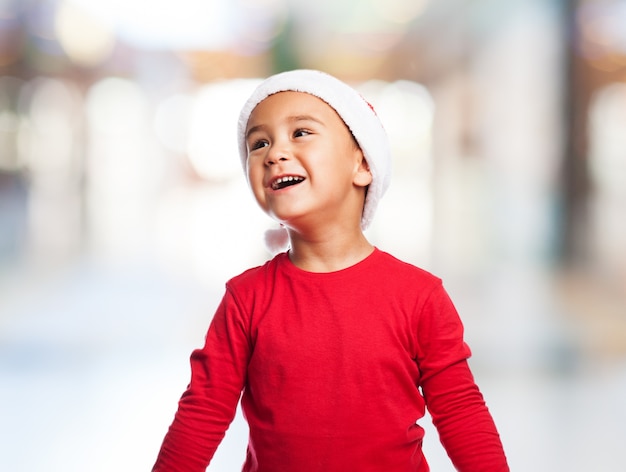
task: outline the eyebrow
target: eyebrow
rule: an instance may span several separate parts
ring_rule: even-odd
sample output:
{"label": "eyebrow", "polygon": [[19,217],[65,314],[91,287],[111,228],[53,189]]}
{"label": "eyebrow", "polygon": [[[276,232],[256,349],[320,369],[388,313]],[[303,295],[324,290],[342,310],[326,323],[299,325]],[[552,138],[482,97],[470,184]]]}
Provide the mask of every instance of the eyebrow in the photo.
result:
{"label": "eyebrow", "polygon": [[[325,126],[324,122],[310,115],[296,115],[288,117],[286,121],[293,123],[303,121],[311,121],[319,124]],[[252,127],[248,129],[245,135],[247,139],[252,133],[265,129],[265,124],[261,124]]]}
{"label": "eyebrow", "polygon": [[290,117],[289,116],[288,121],[292,122],[305,121],[312,121],[317,123],[321,125],[324,125],[323,121],[310,115],[298,115],[296,116]]}

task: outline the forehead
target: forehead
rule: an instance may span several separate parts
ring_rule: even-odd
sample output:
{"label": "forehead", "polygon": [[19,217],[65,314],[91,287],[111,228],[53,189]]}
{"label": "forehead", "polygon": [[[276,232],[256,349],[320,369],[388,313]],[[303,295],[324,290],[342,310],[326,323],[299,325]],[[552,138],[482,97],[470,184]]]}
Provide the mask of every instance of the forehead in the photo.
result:
{"label": "forehead", "polygon": [[305,92],[287,91],[283,91],[272,94],[257,104],[250,115],[248,122],[248,128],[256,121],[285,116],[296,116],[313,115],[328,119],[337,119],[343,123],[343,121],[332,107],[320,98]]}

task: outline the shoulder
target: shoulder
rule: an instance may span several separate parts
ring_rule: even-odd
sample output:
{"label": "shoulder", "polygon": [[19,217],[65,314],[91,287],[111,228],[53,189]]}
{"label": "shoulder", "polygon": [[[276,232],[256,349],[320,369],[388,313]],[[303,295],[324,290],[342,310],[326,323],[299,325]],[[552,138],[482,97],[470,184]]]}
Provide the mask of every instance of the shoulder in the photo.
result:
{"label": "shoulder", "polygon": [[377,262],[375,270],[380,271],[381,275],[385,274],[392,277],[394,283],[408,283],[413,284],[417,282],[427,285],[438,286],[442,284],[442,280],[437,276],[426,270],[408,262],[402,260],[388,253],[377,248],[376,253],[377,256],[376,261]]}
{"label": "shoulder", "polygon": [[255,289],[267,282],[268,279],[273,279],[279,267],[284,263],[283,259],[286,257],[286,253],[281,253],[261,265],[250,268],[228,280],[225,286],[230,290],[239,291],[244,290]]}
{"label": "shoulder", "polygon": [[285,274],[285,262],[288,258],[286,253],[281,253],[261,265],[248,269],[227,281],[226,286],[226,296],[230,298],[239,308],[243,312],[251,316],[255,313],[263,313],[267,311],[267,307],[271,304],[276,292],[282,290],[286,286],[288,277]]}

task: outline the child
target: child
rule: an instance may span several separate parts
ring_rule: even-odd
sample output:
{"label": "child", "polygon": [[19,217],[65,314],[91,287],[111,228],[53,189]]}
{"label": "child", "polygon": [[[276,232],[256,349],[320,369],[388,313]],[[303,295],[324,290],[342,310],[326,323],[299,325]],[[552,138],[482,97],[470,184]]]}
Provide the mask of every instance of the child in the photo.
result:
{"label": "child", "polygon": [[204,471],[233,419],[239,399],[251,432],[243,472],[423,472],[429,470],[421,448],[424,430],[416,424],[428,408],[446,450],[457,470],[465,472],[500,472],[509,471],[497,430],[468,366],[469,349],[464,342],[462,324],[439,279],[372,246],[363,233],[389,183],[391,159],[386,135],[373,109],[354,89],[321,71],[299,70],[273,75],[257,88],[241,110],[238,130],[240,154],[253,193],[262,210],[282,224],[284,240],[273,235],[273,243],[289,243],[289,250],[230,280],[207,333],[205,345],[191,354],[191,381],[166,436],[153,471]]}

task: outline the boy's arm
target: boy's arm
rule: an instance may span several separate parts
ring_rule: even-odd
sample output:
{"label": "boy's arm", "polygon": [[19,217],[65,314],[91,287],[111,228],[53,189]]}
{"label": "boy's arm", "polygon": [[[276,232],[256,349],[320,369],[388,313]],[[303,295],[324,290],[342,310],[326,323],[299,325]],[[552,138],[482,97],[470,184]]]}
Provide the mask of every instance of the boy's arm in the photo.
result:
{"label": "boy's arm", "polygon": [[463,338],[463,327],[455,307],[441,284],[433,290],[423,308],[420,319],[418,331],[418,365],[420,369],[422,390],[427,406],[440,437],[442,443],[453,463],[459,472],[508,472],[509,469],[497,429],[472,374],[467,361],[470,351]]}
{"label": "boy's arm", "polygon": [[509,469],[501,441],[492,417],[487,408],[482,395],[474,381],[473,376],[466,360],[462,360],[446,368],[429,378],[422,386],[428,409],[439,434],[441,442],[456,468],[459,472],[508,472]]}
{"label": "boy's arm", "polygon": [[194,351],[191,356],[191,382],[181,397],[175,417],[165,437],[152,472],[204,472],[234,417],[246,376],[246,369],[250,351],[246,325],[232,295],[227,291],[210,325],[203,348]]}

